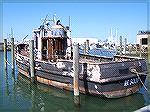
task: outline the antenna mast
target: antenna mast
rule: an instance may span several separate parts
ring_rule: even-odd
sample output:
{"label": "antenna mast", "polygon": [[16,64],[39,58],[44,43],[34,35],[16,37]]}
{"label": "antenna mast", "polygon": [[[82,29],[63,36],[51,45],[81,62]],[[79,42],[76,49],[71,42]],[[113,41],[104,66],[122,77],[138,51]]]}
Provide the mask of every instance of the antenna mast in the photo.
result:
{"label": "antenna mast", "polygon": [[11,27],[11,38],[13,38],[13,29]]}
{"label": "antenna mast", "polygon": [[69,17],[69,30],[70,28],[70,15]]}

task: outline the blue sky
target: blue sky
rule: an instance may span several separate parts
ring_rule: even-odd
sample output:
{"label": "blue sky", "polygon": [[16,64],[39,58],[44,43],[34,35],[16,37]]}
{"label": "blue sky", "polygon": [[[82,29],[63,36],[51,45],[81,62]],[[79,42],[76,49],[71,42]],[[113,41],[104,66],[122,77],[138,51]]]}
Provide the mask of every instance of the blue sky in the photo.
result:
{"label": "blue sky", "polygon": [[60,19],[62,24],[67,25],[68,25],[68,21],[69,15],[71,18],[71,23],[72,37],[88,37],[97,38],[103,40],[107,39],[109,37],[111,27],[113,31],[114,36],[116,28],[118,32],[118,36],[123,36],[123,38],[127,38],[128,42],[135,43],[136,41],[136,35],[139,30],[147,30],[147,4],[145,3],[3,3],[3,38],[1,36],[0,40],[2,41],[4,37],[5,38],[9,38],[9,35],[11,31],[11,28],[13,28],[14,36],[15,40],[21,41],[26,35],[29,35],[28,38],[32,38],[32,30],[39,27],[41,23],[41,18],[43,18],[48,14],[51,19],[54,13],[55,14],[56,14],[58,19]]}

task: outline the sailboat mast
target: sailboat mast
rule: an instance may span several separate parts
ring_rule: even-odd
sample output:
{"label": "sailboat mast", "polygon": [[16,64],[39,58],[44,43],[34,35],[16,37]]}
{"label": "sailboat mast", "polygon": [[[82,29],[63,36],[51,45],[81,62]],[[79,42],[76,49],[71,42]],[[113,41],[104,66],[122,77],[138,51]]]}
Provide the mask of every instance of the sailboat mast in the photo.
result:
{"label": "sailboat mast", "polygon": [[13,29],[11,27],[11,38],[13,38]]}

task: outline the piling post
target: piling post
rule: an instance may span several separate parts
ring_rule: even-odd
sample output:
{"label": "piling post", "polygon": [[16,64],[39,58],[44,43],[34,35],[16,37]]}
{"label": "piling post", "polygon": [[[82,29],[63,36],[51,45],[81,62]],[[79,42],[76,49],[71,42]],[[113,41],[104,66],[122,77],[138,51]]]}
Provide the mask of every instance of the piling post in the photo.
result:
{"label": "piling post", "polygon": [[142,39],[140,39],[140,48],[139,53],[140,51],[139,56],[140,57],[142,57]]}
{"label": "piling post", "polygon": [[33,82],[35,82],[35,76],[34,67],[35,69],[34,60],[34,40],[31,40],[30,43],[29,48],[30,46],[30,70],[31,82],[35,83]]}
{"label": "piling post", "polygon": [[126,56],[126,48],[127,42],[127,38],[125,38],[124,48],[125,52],[124,52]]}
{"label": "piling post", "polygon": [[7,39],[4,39],[4,69],[7,69]]}
{"label": "piling post", "polygon": [[122,36],[120,36],[120,55],[122,55]]}
{"label": "piling post", "polygon": [[129,48],[129,55],[131,56],[132,49],[132,45],[130,45]]}
{"label": "piling post", "polygon": [[83,77],[84,85],[85,93],[88,94],[89,94],[88,88],[87,77],[87,63],[83,63],[82,66]]}
{"label": "piling post", "polygon": [[79,71],[79,44],[75,43],[73,46],[73,68],[74,72],[73,70],[74,78],[73,76],[74,88],[74,102],[76,106],[79,106],[80,104],[79,89],[79,75],[78,77]]}
{"label": "piling post", "polygon": [[148,34],[148,52],[147,50],[148,56],[148,64],[150,64],[150,34]]}
{"label": "piling post", "polygon": [[136,52],[134,53],[138,54],[138,46],[136,44]]}
{"label": "piling post", "polygon": [[12,67],[13,72],[14,70],[14,38],[11,38],[11,55]]}
{"label": "piling post", "polygon": [[86,50],[87,46],[86,48],[86,42],[84,42],[84,55],[86,54]]}
{"label": "piling post", "polygon": [[86,54],[90,53],[89,52],[89,40],[86,40]]}

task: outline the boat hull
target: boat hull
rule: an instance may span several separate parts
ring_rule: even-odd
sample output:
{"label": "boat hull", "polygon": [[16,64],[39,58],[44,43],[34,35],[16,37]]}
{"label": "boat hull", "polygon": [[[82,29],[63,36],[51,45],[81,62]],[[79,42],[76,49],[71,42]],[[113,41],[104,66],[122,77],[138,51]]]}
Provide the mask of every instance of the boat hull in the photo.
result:
{"label": "boat hull", "polygon": [[[80,92],[86,94],[90,95],[103,96],[109,98],[117,98],[127,96],[137,92],[142,85],[141,80],[144,84],[146,77],[146,75],[145,74],[138,76],[136,75],[132,76],[128,76],[120,78],[119,79],[115,78],[115,80],[106,81],[98,82],[88,80],[84,80],[84,79],[79,77],[79,88]],[[53,71],[48,71],[45,69],[43,69],[35,68],[35,78],[37,82],[47,85],[52,86],[63,89],[71,91],[73,91],[73,77],[68,75],[62,75],[62,72],[60,71],[55,72]],[[31,78],[30,75],[29,68],[28,64],[27,64],[17,61],[18,69],[19,72],[29,78]],[[37,61],[36,63],[38,63]],[[39,63],[41,63],[40,61]],[[139,78],[140,76],[140,80]]]}

